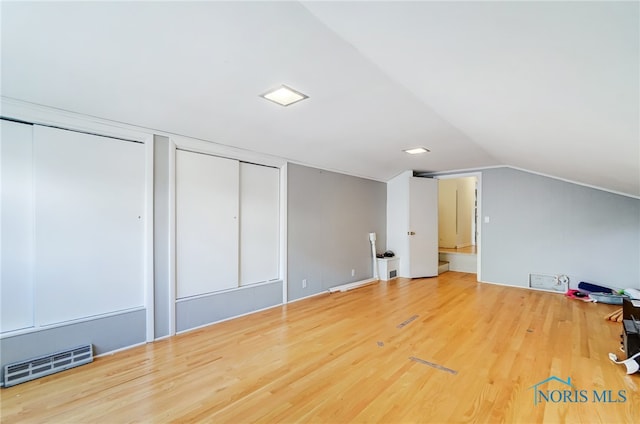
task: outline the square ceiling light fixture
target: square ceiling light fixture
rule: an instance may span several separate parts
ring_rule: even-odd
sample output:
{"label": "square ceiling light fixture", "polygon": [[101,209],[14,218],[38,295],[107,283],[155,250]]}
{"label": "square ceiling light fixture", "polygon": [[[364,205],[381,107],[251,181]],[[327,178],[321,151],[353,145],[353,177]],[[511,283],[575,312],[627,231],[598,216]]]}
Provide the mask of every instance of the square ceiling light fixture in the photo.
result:
{"label": "square ceiling light fixture", "polygon": [[405,152],[412,155],[426,153],[431,151],[423,147],[416,147],[418,148],[407,149],[403,151]]}
{"label": "square ceiling light fixture", "polygon": [[261,95],[261,97],[276,103],[282,106],[288,106],[308,98],[308,96],[290,88],[284,85],[282,85],[278,88],[270,91]]}

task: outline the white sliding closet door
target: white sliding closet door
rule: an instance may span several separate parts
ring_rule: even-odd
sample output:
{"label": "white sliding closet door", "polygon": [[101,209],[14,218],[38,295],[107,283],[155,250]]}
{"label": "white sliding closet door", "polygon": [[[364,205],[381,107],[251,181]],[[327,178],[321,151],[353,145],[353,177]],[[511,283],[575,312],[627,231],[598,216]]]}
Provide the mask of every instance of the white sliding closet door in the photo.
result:
{"label": "white sliding closet door", "polygon": [[176,153],[176,261],[177,299],[238,287],[238,253],[239,161],[179,150]]}
{"label": "white sliding closet door", "polygon": [[36,306],[36,322],[45,325],[144,306],[144,270],[145,148],[143,144],[47,127],[34,126],[35,272]]}
{"label": "white sliding closet door", "polygon": [[273,280],[279,278],[279,169],[246,163],[240,163],[240,285],[245,285]]}
{"label": "white sliding closet door", "polygon": [[33,210],[32,177],[33,171],[32,154],[33,140],[32,125],[0,120],[1,127],[0,148],[0,192],[1,218],[0,231],[1,239],[0,246],[1,266],[0,283],[0,331],[4,332],[33,327],[33,250],[34,246],[33,231]]}

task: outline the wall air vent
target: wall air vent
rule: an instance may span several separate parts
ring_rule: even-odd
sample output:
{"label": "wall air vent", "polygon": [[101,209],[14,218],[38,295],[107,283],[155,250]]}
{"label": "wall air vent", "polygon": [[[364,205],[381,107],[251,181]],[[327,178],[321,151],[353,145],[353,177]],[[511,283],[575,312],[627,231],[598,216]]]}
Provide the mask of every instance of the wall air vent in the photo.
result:
{"label": "wall air vent", "polygon": [[4,366],[4,386],[8,387],[55,373],[88,363],[93,362],[93,352],[92,345],[88,344],[63,351],[23,361],[10,364]]}
{"label": "wall air vent", "polygon": [[549,291],[553,292],[566,293],[568,289],[569,278],[565,275],[553,275],[539,274],[529,273],[529,287],[531,288]]}

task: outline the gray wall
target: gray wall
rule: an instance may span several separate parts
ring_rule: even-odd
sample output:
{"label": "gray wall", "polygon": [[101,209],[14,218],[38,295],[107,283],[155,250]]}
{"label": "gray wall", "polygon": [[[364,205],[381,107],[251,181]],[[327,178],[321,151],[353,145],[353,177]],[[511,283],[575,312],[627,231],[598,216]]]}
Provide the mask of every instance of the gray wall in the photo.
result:
{"label": "gray wall", "polygon": [[[288,164],[288,299],[293,300],[316,294],[335,286],[372,277],[372,259],[368,233],[376,231],[378,252],[386,249],[386,184],[370,180],[293,164]],[[308,280],[306,289],[302,288],[302,279]],[[351,275],[351,269],[355,269],[355,276]]]}
{"label": "gray wall", "polygon": [[170,284],[169,265],[170,259],[169,230],[169,214],[170,210],[169,197],[170,184],[169,165],[169,138],[161,136],[154,136],[154,315],[154,339],[170,335],[170,319],[169,315],[170,305]]}
{"label": "gray wall", "polygon": [[180,300],[176,305],[176,331],[183,331],[244,314],[282,304],[282,280],[269,283],[244,287],[226,292],[218,293],[192,299]]}
{"label": "gray wall", "polygon": [[102,318],[57,327],[0,339],[0,347],[2,368],[0,372],[4,375],[4,365],[19,361],[57,352],[85,344],[93,344],[94,354],[98,355],[137,344],[145,343],[146,311],[142,309]]}
{"label": "gray wall", "polygon": [[571,287],[575,287],[581,280],[619,288],[640,288],[640,200],[578,185],[509,168],[482,170],[482,215],[491,218],[487,224],[481,216],[482,233],[481,271],[483,281],[528,287],[528,273],[565,274],[571,278]]}

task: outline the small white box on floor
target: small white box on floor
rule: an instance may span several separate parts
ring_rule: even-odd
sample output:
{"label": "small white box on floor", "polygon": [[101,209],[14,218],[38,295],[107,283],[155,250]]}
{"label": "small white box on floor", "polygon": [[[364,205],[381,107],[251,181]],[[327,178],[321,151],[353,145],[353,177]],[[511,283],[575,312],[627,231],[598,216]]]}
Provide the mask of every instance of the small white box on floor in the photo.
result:
{"label": "small white box on floor", "polygon": [[384,258],[377,258],[378,267],[380,275],[379,278],[380,280],[387,281],[398,277],[399,257],[386,257]]}

